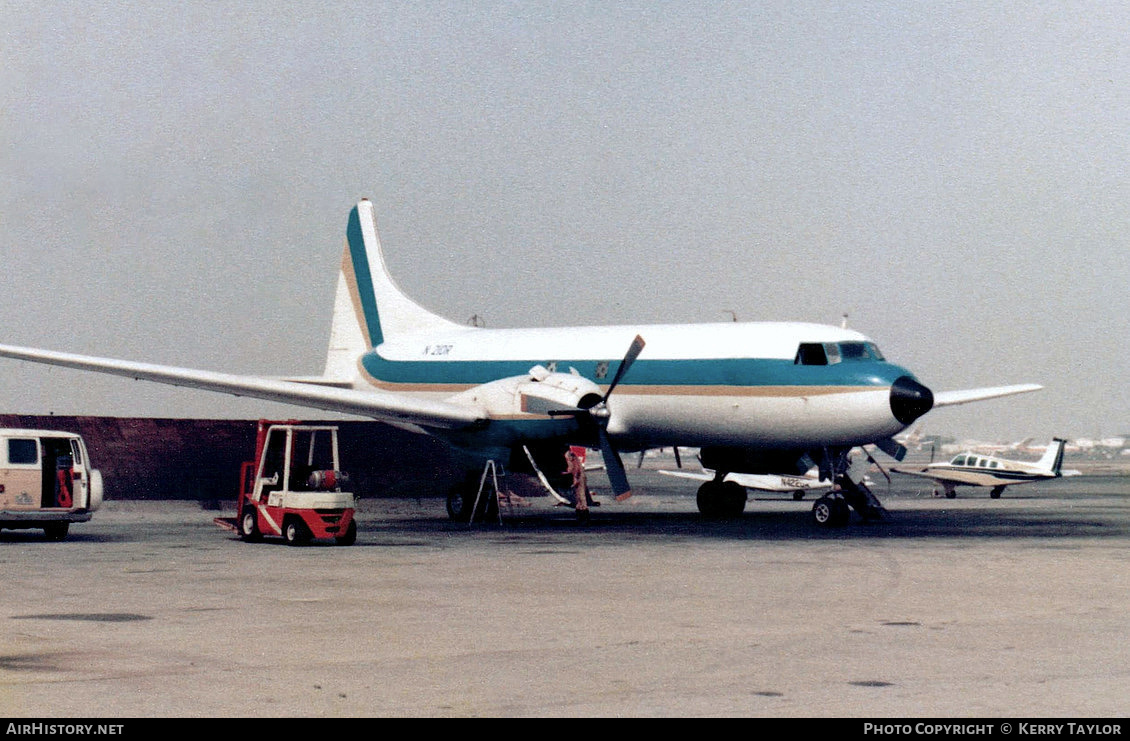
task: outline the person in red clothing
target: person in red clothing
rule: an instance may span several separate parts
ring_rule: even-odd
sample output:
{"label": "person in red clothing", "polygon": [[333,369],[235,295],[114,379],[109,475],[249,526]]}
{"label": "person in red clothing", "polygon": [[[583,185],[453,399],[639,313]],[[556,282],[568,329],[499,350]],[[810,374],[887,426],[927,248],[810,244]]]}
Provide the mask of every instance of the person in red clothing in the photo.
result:
{"label": "person in red clothing", "polygon": [[587,479],[583,459],[570,449],[565,452],[566,466],[566,471],[572,478],[572,488],[577,519],[583,522],[588,520],[589,514],[589,494],[587,486]]}

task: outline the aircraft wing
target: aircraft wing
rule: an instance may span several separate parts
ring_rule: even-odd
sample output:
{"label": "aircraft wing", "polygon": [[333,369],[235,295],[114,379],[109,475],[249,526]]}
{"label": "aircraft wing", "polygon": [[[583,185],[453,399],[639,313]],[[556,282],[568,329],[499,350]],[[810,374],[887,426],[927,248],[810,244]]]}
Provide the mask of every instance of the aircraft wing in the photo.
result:
{"label": "aircraft wing", "polygon": [[714,479],[714,474],[704,472],[700,472],[677,470],[673,470],[659,469],[658,473],[669,476],[684,478],[702,481],[709,481]]}
{"label": "aircraft wing", "polygon": [[933,408],[949,406],[1036,391],[1042,389],[1042,385],[1034,384],[1021,384],[1015,385],[953,391],[939,392],[934,394]]}
{"label": "aircraft wing", "polygon": [[262,377],[230,374],[4,345],[0,345],[0,356],[40,363],[116,375],[184,387],[220,392],[334,412],[364,416],[383,421],[444,428],[455,428],[484,422],[487,417],[477,409],[439,401],[425,400],[375,390],[365,391],[314,384],[308,379],[292,381]]}
{"label": "aircraft wing", "polygon": [[[800,476],[788,476],[768,474],[745,474],[732,472],[725,475],[724,480],[738,484],[744,488],[772,492],[792,492],[798,490],[811,490],[831,487],[832,481],[822,481],[810,477]],[[712,481],[716,474],[703,471],[666,470],[662,469],[657,472],[664,475],[702,481]]]}
{"label": "aircraft wing", "polygon": [[1007,485],[1027,482],[1025,480],[1003,479],[988,474],[974,471],[952,470],[932,470],[924,468],[915,468],[899,466],[889,468],[892,472],[932,479],[940,483],[949,483],[957,485],[976,486],[988,486]]}

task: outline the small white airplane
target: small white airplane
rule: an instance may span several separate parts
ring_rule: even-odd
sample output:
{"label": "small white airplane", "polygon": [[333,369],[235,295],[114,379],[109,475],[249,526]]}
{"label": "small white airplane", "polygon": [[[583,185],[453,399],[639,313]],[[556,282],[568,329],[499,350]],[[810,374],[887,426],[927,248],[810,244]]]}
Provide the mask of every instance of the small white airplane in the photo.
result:
{"label": "small white airplane", "polygon": [[1055,437],[1039,461],[1033,462],[1009,460],[968,451],[958,454],[948,462],[932,463],[922,466],[892,466],[890,470],[894,472],[931,479],[942,485],[946,498],[956,498],[956,486],[991,487],[990,498],[999,498],[1007,486],[1051,479],[1062,476],[1079,475],[1078,471],[1062,471],[1065,440]]}
{"label": "small white airplane", "polygon": [[[934,408],[1034,391],[1042,387],[1028,384],[934,393],[907,370],[886,360],[872,341],[856,331],[827,325],[775,322],[722,322],[709,324],[498,329],[459,325],[421,307],[398,288],[384,264],[372,203],[363,198],[349,214],[324,374],[313,379],[248,376],[0,345],[0,356],[370,417],[441,438],[465,459],[469,477],[447,496],[449,516],[466,521],[479,498],[480,473],[493,460],[513,471],[530,471],[526,449],[544,470],[559,470],[564,449],[572,444],[600,450],[614,494],[621,500],[631,493],[619,452],[678,446],[700,448],[704,465],[721,473],[802,474],[815,464],[822,478],[841,484],[845,499],[864,517],[876,516],[880,509],[856,487],[846,455],[853,447],[874,444],[898,459],[905,450],[891,438]],[[712,482],[705,482],[699,498],[710,512],[726,494]]]}
{"label": "small white airplane", "polygon": [[[807,493],[816,490],[831,489],[832,481],[827,479],[821,480],[816,466],[808,471],[796,476],[773,474],[726,473],[722,477],[723,482],[732,482],[743,488],[774,493],[791,493],[794,500],[802,500]],[[699,471],[660,469],[658,473],[669,476],[700,481],[715,481],[718,477],[717,472],[705,468]]]}

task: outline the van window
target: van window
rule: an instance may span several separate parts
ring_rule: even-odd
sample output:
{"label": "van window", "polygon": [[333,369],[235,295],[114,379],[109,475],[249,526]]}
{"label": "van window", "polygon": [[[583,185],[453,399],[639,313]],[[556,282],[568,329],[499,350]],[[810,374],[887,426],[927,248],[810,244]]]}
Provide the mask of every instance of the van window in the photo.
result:
{"label": "van window", "polygon": [[73,459],[76,466],[81,466],[85,463],[83,461],[82,450],[78,439],[72,438],[70,442],[72,450]]}
{"label": "van window", "polygon": [[37,441],[34,439],[21,439],[17,438],[8,440],[8,462],[11,464],[39,464],[39,455]]}

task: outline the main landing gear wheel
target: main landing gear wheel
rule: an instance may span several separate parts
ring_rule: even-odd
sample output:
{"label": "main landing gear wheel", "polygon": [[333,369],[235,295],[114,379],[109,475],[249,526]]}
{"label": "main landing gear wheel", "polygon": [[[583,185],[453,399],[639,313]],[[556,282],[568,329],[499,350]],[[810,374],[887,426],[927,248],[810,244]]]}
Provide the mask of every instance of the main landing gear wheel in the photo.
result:
{"label": "main landing gear wheel", "polygon": [[814,502],[812,513],[813,520],[818,525],[824,527],[842,527],[850,521],[850,507],[844,499],[838,496],[824,495]]}
{"label": "main landing gear wheel", "polygon": [[476,500],[478,497],[478,517],[493,517],[498,515],[498,497],[491,486],[485,487],[480,498],[479,496],[480,474],[469,474],[461,483],[454,486],[447,494],[446,503],[447,512],[451,520],[458,522],[471,522]]}
{"label": "main landing gear wheel", "polygon": [[446,507],[450,519],[459,522],[469,522],[471,518],[471,512],[474,502],[474,496],[469,494],[467,490],[463,487],[457,487],[448,492],[446,503]]}
{"label": "main landing gear wheel", "polygon": [[257,516],[253,508],[245,509],[239,521],[239,533],[242,540],[246,542],[254,542],[260,540],[261,536],[257,526]]}
{"label": "main landing gear wheel", "polygon": [[990,492],[990,497],[993,499],[999,499],[1005,488],[1004,486],[995,486]]}
{"label": "main landing gear wheel", "polygon": [[735,482],[714,480],[706,482],[699,487],[696,500],[699,511],[703,516],[711,518],[737,518],[744,512],[747,496],[745,489]]}

